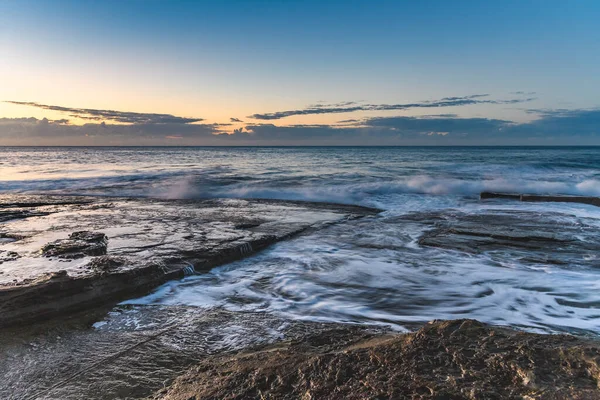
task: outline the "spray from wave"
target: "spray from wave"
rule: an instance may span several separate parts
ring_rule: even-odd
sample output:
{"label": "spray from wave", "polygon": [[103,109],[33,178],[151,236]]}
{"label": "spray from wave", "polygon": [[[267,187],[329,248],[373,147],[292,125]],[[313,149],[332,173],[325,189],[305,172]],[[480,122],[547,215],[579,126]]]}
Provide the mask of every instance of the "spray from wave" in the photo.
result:
{"label": "spray from wave", "polygon": [[374,196],[381,196],[399,194],[419,194],[439,196],[459,196],[474,197],[483,191],[505,192],[539,194],[552,194],[600,196],[600,180],[589,179],[578,182],[535,181],[498,178],[479,180],[466,180],[450,178],[443,179],[422,175],[392,181],[374,182],[363,182],[348,184],[314,185],[303,185],[300,181],[295,185],[285,185],[277,186],[275,182],[257,182],[250,184],[243,183],[223,185],[208,184],[198,177],[188,176],[153,194],[166,199],[225,198],[258,198],[349,203],[363,203]]}
{"label": "spray from wave", "polygon": [[32,149],[3,153],[9,163],[0,170],[0,192],[14,192],[118,196],[141,196],[169,199],[236,198],[263,198],[348,203],[393,208],[409,195],[426,200],[446,198],[452,201],[459,197],[476,198],[481,191],[600,196],[600,151],[596,149],[555,149],[403,148],[378,148],[352,149],[338,148],[280,149],[258,148],[236,149],[159,149],[132,151],[116,148],[87,150],[54,149],[41,151]]}

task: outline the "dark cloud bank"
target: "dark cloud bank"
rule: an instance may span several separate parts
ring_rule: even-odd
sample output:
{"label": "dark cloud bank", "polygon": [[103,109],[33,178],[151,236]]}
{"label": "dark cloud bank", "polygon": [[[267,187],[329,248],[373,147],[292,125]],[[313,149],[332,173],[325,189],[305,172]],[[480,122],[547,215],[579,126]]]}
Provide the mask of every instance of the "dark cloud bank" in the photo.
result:
{"label": "dark cloud bank", "polygon": [[600,108],[591,110],[575,110],[541,114],[540,118],[528,123],[516,123],[504,120],[483,118],[461,118],[451,115],[420,117],[381,117],[369,118],[339,127],[324,125],[300,125],[281,127],[271,124],[259,124],[246,126],[246,132],[256,141],[268,141],[298,144],[318,141],[322,144],[363,145],[600,145]]}
{"label": "dark cloud bank", "polygon": [[[218,134],[222,132],[219,124],[148,123],[121,125],[105,123],[92,123],[81,125],[72,125],[66,124],[62,121],[51,121],[46,119],[26,118],[0,118],[0,145],[123,145],[142,145],[197,144],[219,144]],[[179,143],[192,140],[193,142]]]}
{"label": "dark cloud bank", "polygon": [[[55,120],[28,118],[0,118],[0,145],[600,145],[600,109],[552,110],[526,110],[539,118],[531,122],[523,123],[485,118],[460,118],[453,114],[439,114],[421,117],[395,116],[345,120],[336,125],[302,125],[280,126],[270,123],[248,123],[229,134],[224,130],[229,124],[201,124],[202,118],[187,118],[164,114],[149,114],[103,110],[80,109],[27,103],[27,105],[61,111],[79,117],[88,116],[95,121],[84,125],[71,125],[67,119]],[[430,103],[450,102],[479,101],[484,94],[465,97],[451,97]],[[329,105],[317,105],[315,109],[330,109]],[[342,107],[354,107],[348,103],[343,103]]]}

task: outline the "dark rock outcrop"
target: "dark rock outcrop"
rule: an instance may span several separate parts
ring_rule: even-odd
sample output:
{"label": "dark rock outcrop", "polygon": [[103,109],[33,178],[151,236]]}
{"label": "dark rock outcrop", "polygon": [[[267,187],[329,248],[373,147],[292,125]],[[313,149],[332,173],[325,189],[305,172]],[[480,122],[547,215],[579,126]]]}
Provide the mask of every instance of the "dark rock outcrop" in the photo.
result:
{"label": "dark rock outcrop", "polygon": [[86,256],[98,256],[105,255],[107,250],[108,239],[104,233],[99,232],[79,231],[69,235],[68,239],[60,239],[45,245],[42,249],[42,254],[46,257],[55,257],[67,259],[73,259],[82,258]]}
{"label": "dark rock outcrop", "polygon": [[27,210],[10,210],[6,211],[0,211],[0,222],[4,222],[19,219],[24,219],[32,217],[48,215],[48,213],[43,212],[39,212]]}
{"label": "dark rock outcrop", "polygon": [[231,355],[211,356],[178,378],[167,388],[155,394],[154,399],[184,400],[220,399],[474,399],[600,399],[600,343],[563,335],[541,335],[488,326],[473,320],[455,320],[430,323],[415,333],[399,335],[375,335],[347,328],[325,331],[290,342],[281,343]]}
{"label": "dark rock outcrop", "polygon": [[600,207],[600,197],[584,196],[552,195],[517,194],[511,193],[482,192],[480,194],[480,199],[492,199],[496,198],[517,200],[527,202],[557,202],[578,203],[592,205]]}
{"label": "dark rock outcrop", "polygon": [[524,194],[520,196],[520,200],[526,202],[557,202],[578,203],[592,205],[600,207],[600,198],[596,197],[584,196],[562,196],[540,195],[530,195]]}
{"label": "dark rock outcrop", "polygon": [[484,200],[485,199],[495,199],[493,198],[505,199],[520,200],[520,194],[512,193],[508,193],[488,192],[481,192],[480,195],[480,199]]}
{"label": "dark rock outcrop", "polygon": [[4,263],[5,262],[15,261],[16,260],[20,257],[19,254],[13,251],[8,251],[0,250],[0,264]]}
{"label": "dark rock outcrop", "polygon": [[89,269],[92,269],[99,272],[104,273],[108,273],[126,265],[128,261],[126,257],[104,256],[94,258],[85,266]]}

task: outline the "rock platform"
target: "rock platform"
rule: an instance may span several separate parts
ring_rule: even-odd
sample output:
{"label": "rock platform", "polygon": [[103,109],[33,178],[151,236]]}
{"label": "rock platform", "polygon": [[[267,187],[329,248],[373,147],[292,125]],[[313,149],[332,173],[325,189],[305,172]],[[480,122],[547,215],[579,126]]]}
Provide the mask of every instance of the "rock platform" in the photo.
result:
{"label": "rock platform", "polygon": [[306,336],[299,340],[293,340],[231,354],[208,357],[179,377],[169,386],[155,394],[154,399],[172,400],[231,399],[435,399],[600,399],[600,346],[597,341],[589,341],[565,335],[539,335],[486,325],[474,320],[452,320],[448,321],[433,321],[414,333],[404,334],[374,333],[352,327],[341,327]]}
{"label": "rock platform", "polygon": [[168,280],[206,271],[216,266],[248,256],[276,242],[312,229],[318,229],[333,223],[375,214],[380,210],[346,205],[267,200],[244,200],[224,199],[189,201],[166,201],[146,199],[3,195],[0,199],[0,326],[33,321],[115,302],[145,292]]}

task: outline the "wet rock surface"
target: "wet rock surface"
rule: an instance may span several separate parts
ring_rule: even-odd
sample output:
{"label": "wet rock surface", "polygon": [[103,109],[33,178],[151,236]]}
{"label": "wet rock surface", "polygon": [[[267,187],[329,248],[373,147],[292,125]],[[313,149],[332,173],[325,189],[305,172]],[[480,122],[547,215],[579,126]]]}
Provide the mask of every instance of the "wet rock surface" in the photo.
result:
{"label": "wet rock surface", "polygon": [[142,199],[2,195],[0,199],[0,223],[0,261],[0,326],[29,321],[96,306],[104,302],[111,302],[146,291],[164,282],[190,273],[206,271],[215,266],[247,256],[273,243],[299,233],[349,219],[376,214],[378,210],[354,206],[266,200],[234,200],[166,201]]}
{"label": "wet rock surface", "polygon": [[38,212],[26,210],[18,210],[14,211],[8,210],[9,211],[0,210],[0,222],[4,222],[13,220],[29,218],[30,217],[49,215],[43,212]]}
{"label": "wet rock surface", "polygon": [[548,212],[543,215],[531,212],[522,212],[514,210],[492,209],[484,213],[470,214],[453,211],[434,213],[407,215],[405,219],[427,223],[434,227],[419,238],[418,243],[423,246],[429,246],[475,253],[502,251],[509,251],[521,259],[560,265],[572,263],[572,260],[578,260],[579,266],[594,266],[596,255],[600,250],[600,244],[597,239],[598,227],[591,221],[587,221],[583,218],[575,220],[564,214]]}
{"label": "wet rock surface", "polygon": [[194,399],[342,399],[600,399],[598,383],[600,376],[600,343],[563,335],[538,335],[489,326],[473,320],[433,321],[415,333],[397,335],[374,333],[354,327],[342,326],[289,341],[233,354],[210,356],[178,378],[168,387],[154,394],[155,399],[185,400]]}

